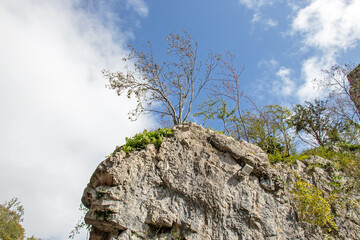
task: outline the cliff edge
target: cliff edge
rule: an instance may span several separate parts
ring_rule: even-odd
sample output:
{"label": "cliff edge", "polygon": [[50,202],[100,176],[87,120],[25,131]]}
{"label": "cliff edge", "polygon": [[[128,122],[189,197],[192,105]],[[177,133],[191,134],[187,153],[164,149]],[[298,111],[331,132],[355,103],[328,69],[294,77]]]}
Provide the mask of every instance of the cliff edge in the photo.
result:
{"label": "cliff edge", "polygon": [[[174,135],[165,139],[158,148],[151,144],[142,150],[126,153],[117,148],[112,156],[101,162],[93,174],[88,185],[84,191],[82,202],[89,210],[85,218],[85,222],[92,225],[90,240],[181,239],[219,239],[323,239],[327,236],[342,239],[360,239],[360,221],[359,210],[355,204],[332,204],[330,209],[334,217],[326,220],[320,225],[310,221],[302,221],[304,213],[299,212],[301,201],[296,182],[304,182],[324,192],[332,192],[334,179],[345,182],[350,180],[342,176],[329,160],[314,156],[291,165],[280,163],[270,166],[267,154],[258,147],[243,141],[239,141],[192,123],[173,126]],[[359,202],[358,196],[353,196],[352,201]],[[319,204],[318,208],[328,205]]]}

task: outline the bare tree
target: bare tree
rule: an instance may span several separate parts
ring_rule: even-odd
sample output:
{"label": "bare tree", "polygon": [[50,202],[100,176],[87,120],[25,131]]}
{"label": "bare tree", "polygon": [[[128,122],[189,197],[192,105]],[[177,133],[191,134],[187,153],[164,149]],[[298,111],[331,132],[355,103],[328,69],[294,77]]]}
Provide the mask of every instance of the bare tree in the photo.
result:
{"label": "bare tree", "polygon": [[332,66],[329,70],[322,70],[327,75],[322,79],[315,79],[319,89],[324,90],[328,92],[328,100],[330,104],[331,110],[337,115],[346,121],[353,122],[357,122],[360,120],[360,116],[355,105],[352,97],[350,93],[350,85],[347,79],[347,75],[349,74],[354,67],[353,63],[348,65],[340,66],[336,65]]}
{"label": "bare tree", "polygon": [[241,90],[242,86],[240,82],[240,77],[244,70],[244,66],[236,67],[236,63],[234,63],[235,57],[232,53],[228,52],[222,56],[219,64],[220,70],[218,73],[218,79],[213,82],[210,94],[208,96],[208,100],[202,103],[199,108],[200,111],[195,114],[195,116],[203,116],[204,122],[209,119],[214,120],[214,118],[221,121],[226,133],[234,137],[239,140],[242,139],[251,142],[249,131],[244,115],[248,113],[245,110],[244,106],[249,105],[253,107],[258,112],[260,111],[250,97],[249,97]]}
{"label": "bare tree", "polygon": [[193,104],[206,84],[211,80],[211,74],[219,63],[221,57],[209,53],[204,62],[198,61],[197,49],[198,45],[186,31],[179,33],[172,33],[165,38],[168,43],[168,60],[161,63],[156,61],[154,55],[151,43],[149,41],[144,47],[145,51],[139,51],[130,46],[131,50],[129,54],[123,59],[124,61],[133,60],[133,70],[127,68],[125,72],[121,71],[112,73],[106,70],[102,71],[104,76],[109,82],[108,87],[116,91],[119,96],[126,92],[130,99],[133,95],[137,100],[137,104],[136,108],[129,112],[129,118],[134,121],[143,113],[154,113],[160,116],[160,118],[167,117],[171,119],[174,124],[179,124],[187,120],[191,112]]}

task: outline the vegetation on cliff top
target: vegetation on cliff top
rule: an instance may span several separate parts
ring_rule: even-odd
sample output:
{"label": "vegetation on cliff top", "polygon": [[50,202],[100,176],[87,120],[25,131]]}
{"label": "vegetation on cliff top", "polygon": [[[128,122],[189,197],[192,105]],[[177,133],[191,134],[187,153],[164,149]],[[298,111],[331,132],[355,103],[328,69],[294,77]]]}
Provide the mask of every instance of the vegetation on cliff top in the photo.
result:
{"label": "vegetation on cliff top", "polygon": [[[25,239],[25,229],[22,227],[21,222],[23,221],[24,209],[20,203],[17,198],[12,198],[11,200],[4,203],[5,204],[0,204],[0,239],[5,240],[21,240]],[[29,240],[41,240],[33,236],[26,239]]]}
{"label": "vegetation on cliff top", "polygon": [[124,152],[128,153],[134,150],[140,150],[145,148],[147,144],[153,144],[156,148],[160,147],[164,137],[171,137],[174,133],[172,129],[164,128],[160,128],[156,131],[147,131],[146,129],[141,133],[136,134],[134,137],[130,138],[126,138],[126,144],[121,147],[121,148]]}
{"label": "vegetation on cliff top", "polygon": [[[360,114],[356,109],[349,93],[349,84],[346,78],[353,65],[335,66],[325,72],[328,76],[318,81],[318,89],[328,94],[314,100],[299,104],[291,108],[274,104],[260,107],[243,91],[240,79],[244,67],[237,68],[235,62],[235,56],[229,52],[225,54],[209,55],[205,70],[201,71],[196,61],[197,44],[188,33],[184,32],[179,34],[173,33],[166,38],[169,45],[168,51],[170,58],[162,64],[156,62],[149,42],[145,47],[145,51],[139,51],[133,48],[128,56],[123,61],[135,60],[134,71],[110,73],[104,70],[104,75],[110,83],[109,87],[114,90],[120,95],[126,90],[128,97],[135,96],[139,102],[135,110],[130,113],[130,117],[136,119],[140,114],[152,112],[161,118],[165,117],[174,124],[183,123],[190,116],[196,99],[201,91],[206,90],[207,96],[198,106],[197,112],[192,115],[201,118],[204,124],[208,124],[212,127],[238,140],[243,140],[260,146],[269,156],[270,163],[284,162],[290,164],[308,159],[311,155],[317,155],[330,160],[333,167],[354,179],[353,188],[359,192],[360,172],[360,159],[358,150],[360,149]],[[325,194],[317,187],[299,179],[294,184],[296,191],[294,195],[298,205],[297,209],[302,220],[322,227],[326,226],[333,231],[337,228],[333,218],[331,206],[336,200],[340,201],[338,193],[352,195],[353,191],[346,188],[335,188],[338,192]],[[153,144],[158,148],[161,144],[164,137],[170,137],[173,133],[171,129],[160,129],[154,132],[149,132],[145,130],[131,138],[126,138],[126,144],[120,148],[127,153],[145,148],[146,144]],[[216,67],[218,69],[216,81],[210,78]],[[340,185],[334,176],[334,186]],[[202,79],[198,78],[200,72],[205,74]],[[160,106],[152,104],[160,101]],[[204,88],[207,83],[211,88]],[[304,150],[300,154],[299,149]]]}

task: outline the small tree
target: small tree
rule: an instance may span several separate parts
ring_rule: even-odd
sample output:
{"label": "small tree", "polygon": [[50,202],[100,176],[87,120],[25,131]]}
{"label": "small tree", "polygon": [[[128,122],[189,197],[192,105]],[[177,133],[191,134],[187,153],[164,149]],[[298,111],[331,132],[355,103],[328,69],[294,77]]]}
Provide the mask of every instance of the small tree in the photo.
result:
{"label": "small tree", "polygon": [[[11,200],[4,203],[5,204],[0,204],[0,240],[23,240],[25,237],[25,232],[24,228],[19,224],[23,221],[24,209],[20,203],[17,198],[12,198]],[[40,238],[36,238],[33,236],[31,237],[26,240],[41,240]]]}
{"label": "small tree", "polygon": [[22,217],[24,213],[23,207],[20,204],[17,198],[14,198],[7,202],[3,205],[0,204],[0,239],[10,240],[13,239],[23,239],[25,230],[24,229],[19,223],[23,221]]}
{"label": "small tree", "polygon": [[[344,128],[344,124],[340,119],[336,118],[329,109],[327,105],[327,101],[317,99],[313,102],[307,102],[306,100],[305,105],[298,104],[294,107],[293,111],[294,113],[290,120],[290,122],[294,128],[300,139],[306,143],[312,146],[325,146],[329,144],[333,144],[340,141],[340,134]],[[301,135],[304,133],[306,135]]]}
{"label": "small tree", "polygon": [[193,116],[201,116],[204,122],[211,120],[220,121],[225,133],[233,137],[238,140],[242,139],[248,142],[257,144],[265,151],[272,153],[279,152],[287,154],[293,149],[293,138],[290,132],[290,126],[287,120],[291,116],[291,111],[283,107],[276,105],[265,106],[263,109],[259,109],[255,103],[241,89],[240,77],[244,69],[243,66],[238,69],[234,65],[235,56],[228,52],[221,58],[220,65],[221,70],[219,74],[220,78],[212,84],[211,94],[208,95],[208,99],[200,104],[199,111]]}
{"label": "small tree", "polygon": [[126,92],[130,99],[133,95],[137,100],[137,106],[129,114],[130,120],[135,120],[143,113],[153,113],[157,114],[162,118],[166,116],[170,118],[174,124],[179,124],[187,120],[192,110],[192,106],[195,101],[204,87],[211,79],[211,74],[218,64],[220,58],[216,55],[209,54],[207,58],[203,63],[198,60],[197,49],[198,45],[189,34],[184,31],[181,33],[172,33],[165,38],[168,43],[168,52],[169,59],[160,63],[156,61],[152,48],[151,42],[147,42],[144,51],[139,51],[132,47],[130,53],[123,59],[124,61],[133,60],[133,70],[126,69],[127,71],[114,73],[104,70],[103,73],[109,82],[108,87],[115,90],[119,96]]}
{"label": "small tree", "polygon": [[338,133],[338,137],[340,142],[352,144],[360,144],[360,116],[352,96],[350,93],[350,85],[347,77],[354,67],[354,64],[347,64],[343,66],[334,65],[328,70],[322,70],[327,75],[322,79],[314,79],[317,83],[319,89],[326,92],[328,94],[324,98],[327,102],[327,111],[331,113],[332,118],[337,118],[342,124],[342,131]]}
{"label": "small tree", "polygon": [[278,105],[268,105],[263,107],[262,111],[262,115],[263,115],[262,119],[265,123],[264,131],[266,131],[265,138],[261,141],[269,142],[269,147],[266,149],[271,150],[269,153],[274,153],[279,152],[286,156],[287,155],[295,151],[294,139],[294,135],[291,124],[289,124],[289,120],[292,114],[291,110],[285,107]]}
{"label": "small tree", "polygon": [[208,120],[220,120],[227,134],[232,136],[238,140],[243,139],[250,142],[250,138],[248,133],[248,129],[243,115],[246,114],[244,107],[244,105],[249,104],[256,108],[256,105],[251,100],[241,89],[240,77],[245,67],[238,68],[234,67],[234,62],[235,56],[228,51],[221,59],[220,64],[221,71],[217,74],[221,77],[217,81],[212,84],[211,92],[208,96],[208,100],[202,102],[199,107],[199,111],[193,115],[196,116],[203,116],[204,123]]}

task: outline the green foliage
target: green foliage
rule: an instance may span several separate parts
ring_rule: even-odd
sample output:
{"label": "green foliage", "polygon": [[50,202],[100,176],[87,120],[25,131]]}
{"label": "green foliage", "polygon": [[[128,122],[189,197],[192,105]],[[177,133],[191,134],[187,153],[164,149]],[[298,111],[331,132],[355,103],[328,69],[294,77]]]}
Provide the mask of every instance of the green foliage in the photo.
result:
{"label": "green foliage", "polygon": [[206,130],[207,129],[219,134],[225,134],[226,136],[225,131],[223,131],[217,130],[208,126],[206,126]]}
{"label": "green foliage", "polygon": [[295,164],[296,160],[303,161],[309,158],[310,156],[310,155],[302,153],[303,154],[296,154],[296,153],[289,155],[284,155],[281,153],[278,152],[273,154],[268,154],[269,159],[270,163],[274,164],[277,163],[282,162],[290,165]]}
{"label": "green foliage", "polygon": [[[325,146],[329,144],[334,144],[341,141],[340,134],[344,129],[343,122],[336,118],[329,109],[327,105],[327,101],[317,99],[313,102],[305,102],[305,105],[301,105],[299,104],[294,107],[293,112],[294,112],[290,120],[291,125],[293,126],[300,139],[312,146]],[[305,136],[300,135],[305,133]]]}
{"label": "green foliage", "polygon": [[[359,180],[360,180],[360,157],[358,153],[357,152],[345,151],[341,151],[337,152],[328,147],[317,147],[319,148],[315,148],[304,151],[303,154],[310,155],[316,155],[326,159],[328,159],[335,163],[335,166],[340,170],[347,174],[347,175],[352,176]],[[350,145],[350,147],[357,148],[357,147]]]}
{"label": "green foliage", "polygon": [[333,190],[332,191],[333,194],[338,194],[336,193],[342,192],[343,189],[343,185],[341,181],[343,179],[343,175],[341,174],[337,176],[335,176],[333,177],[333,181],[328,184],[332,187]]}
{"label": "green foliage", "polygon": [[97,191],[96,194],[96,199],[102,199],[105,194],[106,193],[104,193]]}
{"label": "green foliage", "polygon": [[126,144],[120,149],[127,153],[128,153],[134,150],[139,150],[143,149],[149,144],[154,144],[156,148],[157,147],[160,147],[164,137],[170,137],[174,134],[172,129],[164,128],[162,129],[160,128],[156,131],[150,131],[144,130],[143,133],[139,133],[134,136],[134,137],[130,138],[126,138]]}
{"label": "green foliage", "polygon": [[27,240],[42,240],[39,238],[37,238],[33,236],[29,237],[31,238],[27,238]]}
{"label": "green foliage", "polygon": [[[25,237],[25,231],[20,223],[23,221],[24,209],[20,202],[19,202],[17,198],[12,198],[11,200],[4,203],[5,204],[0,204],[0,240],[23,240]],[[31,237],[26,240],[41,240],[40,238],[36,238],[33,236]]]}
{"label": "green foliage", "polygon": [[344,149],[348,151],[353,151],[360,150],[360,144],[356,144],[344,143],[340,143],[336,146],[340,146],[339,147]]}
{"label": "green foliage", "polygon": [[11,240],[16,239],[24,239],[24,235],[25,229],[21,226],[20,222],[22,222],[22,217],[24,213],[24,210],[17,198],[14,198],[4,204],[0,204],[0,235],[2,239],[7,239]]}
{"label": "green foliage", "polygon": [[[276,105],[268,105],[259,110],[255,105],[255,111],[239,109],[239,104],[231,104],[227,102],[221,96],[220,91],[219,93],[208,97],[211,98],[201,104],[199,108],[200,111],[194,114],[194,116],[203,116],[204,125],[207,120],[220,121],[223,127],[223,131],[228,135],[233,137],[238,140],[243,139],[251,143],[257,144],[259,146],[266,152],[271,154],[280,153],[284,156],[286,156],[295,151],[294,146],[294,137],[292,133],[291,126],[288,121],[292,113],[289,109]],[[231,85],[231,83],[225,83],[226,87],[236,88],[236,85]],[[231,94],[236,94],[236,92]]]}
{"label": "green foliage", "polygon": [[335,151],[330,147],[320,147],[309,149],[304,151],[300,154],[293,154],[285,156],[280,153],[268,154],[269,159],[270,163],[274,164],[279,162],[283,162],[289,164],[289,165],[294,164],[296,160],[303,161],[307,159],[311,156],[319,156],[332,162],[334,167],[346,174],[355,178],[355,182],[352,184],[355,188],[359,186],[360,180],[360,157],[358,149],[360,148],[359,145],[345,144],[340,144],[344,150],[339,151]]}
{"label": "green foliage", "polygon": [[95,211],[96,218],[100,219],[105,220],[105,221],[110,219],[110,218],[113,213],[114,212],[108,211]]}
{"label": "green foliage", "polygon": [[68,239],[74,239],[76,235],[80,234],[80,231],[83,229],[87,229],[85,230],[90,231],[91,227],[91,225],[85,223],[85,216],[88,211],[88,210],[81,202],[79,209],[82,213],[82,217],[81,218],[78,222],[74,227],[73,229],[69,234]]}
{"label": "green foliage", "polygon": [[330,203],[323,198],[323,194],[321,190],[317,188],[313,185],[309,185],[306,181],[299,180],[295,182],[294,199],[296,203],[296,208],[299,213],[300,220],[322,227],[324,227],[330,232],[338,229],[333,219],[334,217],[331,212],[331,208]]}
{"label": "green foliage", "polygon": [[283,153],[284,152],[284,148],[279,142],[278,143],[276,138],[270,135],[271,136],[267,136],[261,139],[260,140],[257,144],[257,145],[269,154]]}
{"label": "green foliage", "polygon": [[219,132],[225,133],[225,130],[227,135],[231,135],[233,134],[229,128],[231,125],[231,121],[235,121],[234,117],[236,117],[235,113],[235,109],[234,109],[229,112],[227,105],[227,103],[220,98],[215,98],[215,99],[210,97],[209,99],[203,102],[199,105],[199,112],[195,113],[194,117],[202,116],[203,118],[203,124],[205,125],[206,121],[209,120],[219,120],[221,121],[224,128],[224,130]]}

